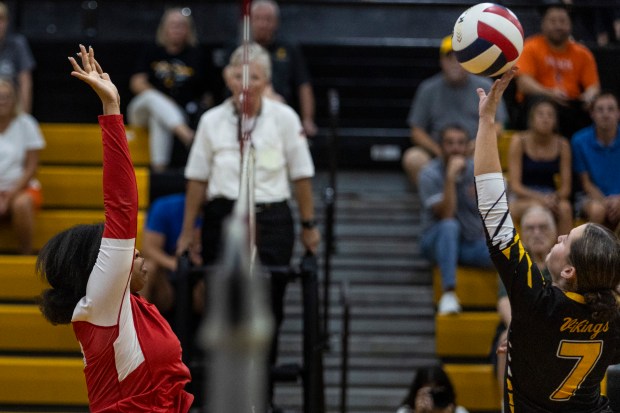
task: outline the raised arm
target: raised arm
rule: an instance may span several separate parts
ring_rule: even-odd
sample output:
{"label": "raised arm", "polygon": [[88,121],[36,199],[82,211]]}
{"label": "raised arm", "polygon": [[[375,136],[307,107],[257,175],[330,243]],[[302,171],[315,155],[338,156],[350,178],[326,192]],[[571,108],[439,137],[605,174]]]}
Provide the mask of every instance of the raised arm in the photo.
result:
{"label": "raised arm", "polygon": [[495,116],[503,94],[515,74],[515,69],[512,69],[507,72],[498,80],[493,83],[488,95],[481,87],[477,91],[480,100],[479,105],[479,123],[474,154],[474,172],[475,176],[487,173],[502,172],[498,150],[495,120]]}
{"label": "raised arm", "polygon": [[116,87],[95,59],[93,48],[86,49],[80,45],[81,67],[73,57],[69,58],[74,70],[70,74],[88,84],[97,94],[102,102],[104,115],[98,117],[102,132],[103,156],[103,182],[105,221],[103,237],[97,262],[89,278],[85,297],[74,314],[74,320],[87,320],[98,325],[114,325],[118,320],[122,299],[126,296],[133,260],[137,227],[138,200],[135,175],[127,143],[122,115],[120,115],[120,98]]}
{"label": "raised arm", "polygon": [[69,58],[74,69],[71,75],[87,83],[97,94],[102,102],[104,116],[99,116],[99,122],[102,129],[103,157],[103,176],[104,204],[106,215],[106,221],[104,237],[116,239],[135,239],[137,231],[137,195],[135,175],[127,143],[123,121],[120,111],[120,97],[108,74],[103,72],[101,67],[94,57],[94,50],[90,46],[88,51],[80,44],[80,55],[82,62],[82,68],[73,57]]}
{"label": "raised arm", "polygon": [[498,80],[494,82],[488,94],[482,89],[477,90],[480,101],[479,106],[479,123],[474,154],[474,173],[476,177],[476,183],[478,206],[488,238],[492,244],[502,249],[511,243],[514,233],[514,227],[508,209],[506,194],[499,156],[495,124],[495,115],[503,93],[515,74],[515,69],[511,69]]}

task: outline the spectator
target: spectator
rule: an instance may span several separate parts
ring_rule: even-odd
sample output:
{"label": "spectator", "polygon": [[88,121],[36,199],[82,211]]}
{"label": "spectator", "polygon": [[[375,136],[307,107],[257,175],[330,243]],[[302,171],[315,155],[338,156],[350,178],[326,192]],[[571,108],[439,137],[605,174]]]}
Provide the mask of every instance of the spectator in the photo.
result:
{"label": "spectator", "polygon": [[561,4],[554,4],[546,7],[542,17],[541,33],[527,38],[518,64],[519,70],[517,81],[517,100],[522,103],[523,113],[527,113],[532,97],[544,96],[554,101],[559,107],[559,131],[564,136],[571,137],[573,133],[589,123],[588,108],[593,98],[600,90],[600,85],[596,62],[592,53],[584,46],[571,39],[572,26],[570,17],[565,6]]}
{"label": "spectator", "polygon": [[[143,236],[142,251],[147,262],[150,274],[142,294],[150,302],[156,305],[163,315],[171,311],[175,302],[175,284],[177,280],[176,275],[178,260],[176,256],[176,243],[181,232],[185,203],[185,193],[164,196],[157,199],[150,206],[146,224]],[[203,307],[203,300],[204,284],[201,279],[195,286],[193,297],[194,309],[196,313],[202,313]],[[194,265],[202,265],[202,259],[198,249],[191,249],[189,258]],[[200,228],[198,224],[195,228],[195,240],[200,238]]]}
{"label": "spectator", "polygon": [[[554,217],[550,210],[541,206],[532,206],[523,213],[520,221],[521,233],[521,239],[524,247],[528,252],[532,260],[541,271],[544,277],[551,281],[546,267],[545,260],[548,253],[556,242],[558,234],[555,222]],[[509,300],[504,286],[500,281],[497,307],[500,318],[500,323],[493,348],[494,350],[491,356],[496,365],[496,370],[500,393],[500,401],[503,397],[505,369],[506,363],[506,353],[502,351],[495,354],[495,350],[504,344],[507,339],[508,328],[511,320],[511,309]]]}
{"label": "spectator", "polygon": [[[441,72],[422,82],[417,90],[412,103],[408,117],[408,122],[411,129],[411,141],[414,146],[405,152],[402,159],[402,165],[411,183],[416,185],[419,172],[432,158],[441,156],[442,152],[439,140],[441,130],[448,125],[459,124],[473,141],[476,134],[478,118],[478,107],[476,101],[472,97],[478,87],[488,89],[491,84],[490,79],[473,75],[463,69],[457,60],[452,48],[451,36],[446,36],[441,43],[439,51],[439,61]],[[497,120],[497,130],[499,135],[508,116],[503,104],[498,111]],[[472,145],[470,151],[474,150]]]}
{"label": "spectator", "polygon": [[509,206],[515,222],[519,222],[524,211],[530,207],[538,204],[550,209],[553,213],[557,222],[560,233],[565,234],[569,232],[573,225],[573,214],[570,200],[572,176],[571,169],[571,156],[569,142],[555,132],[557,124],[557,115],[555,107],[550,100],[540,100],[532,105],[528,118],[528,130],[516,133],[511,140],[508,159],[509,165],[509,184],[511,193]]}
{"label": "spectator", "polygon": [[[194,137],[194,130],[190,127],[189,116],[196,115],[206,91],[204,78],[207,68],[203,55],[198,46],[194,23],[191,15],[178,8],[171,8],[164,13],[157,31],[156,44],[145,46],[138,62],[135,72],[130,79],[130,88],[135,96],[128,106],[128,119],[131,124],[148,127],[151,165],[154,171],[160,172],[171,166],[175,135],[185,148],[191,147]],[[185,164],[185,158],[180,163]]]}
{"label": "spectator", "polygon": [[573,136],[572,145],[574,173],[580,178],[583,192],[576,195],[576,210],[585,219],[590,222],[603,224],[615,231],[620,221],[620,166],[620,130],[618,126],[620,119],[620,111],[617,98],[612,93],[603,93],[594,98],[591,109],[592,125],[579,131]]}
{"label": "spectator", "polygon": [[5,221],[9,220],[18,241],[19,252],[23,254],[29,254],[33,252],[33,242],[35,211],[41,207],[42,197],[40,183],[34,178],[38,165],[38,155],[45,143],[36,120],[30,115],[19,110],[19,97],[13,83],[8,80],[0,80],[0,225],[4,225]]}
{"label": "spectator", "polygon": [[[264,97],[263,93],[270,81],[271,67],[268,52],[256,43],[248,46],[250,86],[247,95],[248,117],[247,127],[251,130],[251,140],[256,152],[255,178],[256,226],[256,241],[260,262],[266,266],[288,267],[293,253],[295,229],[288,201],[291,195],[289,180],[293,182],[301,223],[301,241],[306,250],[316,253],[320,237],[315,221],[311,179],[314,173],[314,167],[300,120],[296,113],[284,104]],[[219,256],[223,220],[229,215],[239,194],[241,155],[239,137],[241,133],[241,106],[243,61],[244,47],[238,47],[224,71],[226,83],[233,96],[204,114],[199,123],[195,143],[192,147],[185,172],[188,181],[186,202],[182,233],[177,244],[177,255],[191,247],[195,220],[205,200],[202,234],[202,254],[205,265],[213,264]],[[276,324],[269,360],[273,366],[276,358],[278,328],[283,319],[283,301],[288,277],[271,276],[271,302]]]}
{"label": "spectator", "polygon": [[439,267],[441,273],[443,293],[438,304],[438,314],[458,313],[462,309],[455,293],[456,279],[456,269],[459,264],[492,269],[492,263],[489,256],[483,231],[476,205],[472,159],[467,157],[469,136],[466,131],[458,126],[447,126],[441,131],[440,140],[441,155],[429,162],[419,174],[419,192],[423,207],[422,222],[427,223],[421,239],[421,247],[424,255],[431,258]]}
{"label": "spectator", "polygon": [[452,384],[446,372],[439,366],[423,368],[418,369],[415,377],[411,384],[407,395],[403,401],[401,406],[396,413],[467,413],[467,410],[463,407],[456,405],[456,395]]}
{"label": "spectator", "polygon": [[9,23],[9,12],[5,3],[0,0],[0,78],[10,79],[16,87],[17,91],[17,98],[20,103],[22,111],[30,114],[32,110],[32,72],[35,67],[35,61],[27,41],[25,37],[20,34],[12,33],[8,33]]}
{"label": "spectator", "polygon": [[251,6],[251,26],[252,40],[268,50],[272,63],[272,73],[271,86],[267,86],[266,93],[270,96],[281,99],[286,103],[298,109],[306,135],[310,137],[315,136],[318,130],[314,120],[315,112],[315,100],[310,78],[303,55],[299,47],[291,43],[282,40],[275,35],[279,26],[280,12],[278,4],[273,0],[254,0]]}

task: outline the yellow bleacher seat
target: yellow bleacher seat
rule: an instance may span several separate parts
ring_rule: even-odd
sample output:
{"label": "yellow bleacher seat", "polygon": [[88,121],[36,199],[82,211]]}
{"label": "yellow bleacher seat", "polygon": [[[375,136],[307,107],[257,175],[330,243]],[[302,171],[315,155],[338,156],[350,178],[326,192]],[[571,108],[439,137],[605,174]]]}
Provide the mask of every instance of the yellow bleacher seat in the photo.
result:
{"label": "yellow bleacher seat", "polygon": [[[50,123],[40,123],[42,133],[46,141],[46,148],[41,151],[40,158],[42,164],[101,165],[102,161],[101,132],[98,124]],[[134,165],[141,166],[149,166],[149,153],[148,134],[145,129],[126,126],[129,147]]]}
{"label": "yellow bleacher seat", "polygon": [[[74,166],[39,166],[37,176],[42,186],[44,208],[94,208],[101,209],[103,205],[102,172],[102,167]],[[142,210],[149,206],[149,170],[144,167],[137,167],[135,171],[138,191],[139,206]]]}
{"label": "yellow bleacher seat", "polygon": [[[456,282],[456,293],[463,307],[468,307],[487,308],[496,306],[498,289],[498,283],[499,279],[495,270],[461,266],[457,267]],[[433,287],[435,304],[442,295],[441,279],[438,267],[433,268]]]}
{"label": "yellow bleacher seat", "polygon": [[0,332],[0,350],[25,352],[30,351],[42,351],[53,352],[58,351],[79,352],[80,348],[70,325],[59,325],[55,326],[46,321],[42,315],[37,305],[3,304],[0,307]]}
{"label": "yellow bleacher seat", "polygon": [[454,385],[457,398],[457,403],[472,411],[496,411],[500,410],[500,399],[498,385],[492,364],[447,364],[443,366]]}
{"label": "yellow bleacher seat", "polygon": [[484,312],[476,312],[470,311],[458,314],[442,315],[436,315],[435,322],[436,352],[439,357],[475,357],[482,358],[488,356],[492,347],[492,343],[499,320],[499,315],[495,312],[488,311]]}
{"label": "yellow bleacher seat", "polygon": [[79,357],[30,357],[1,356],[0,361],[0,404],[51,405],[66,405],[84,406],[88,404],[88,400],[83,369],[83,360]]}
{"label": "yellow bleacher seat", "polygon": [[35,275],[35,269],[36,256],[4,255],[0,255],[0,300],[7,301],[29,301],[40,294],[41,290],[48,285]]}
{"label": "yellow bleacher seat", "polygon": [[506,173],[508,170],[509,165],[508,164],[508,156],[511,139],[513,135],[516,131],[512,130],[504,130],[498,138],[498,150],[500,159],[500,163],[502,167],[502,171]]}
{"label": "yellow bleacher seat", "polygon": [[[38,250],[53,236],[61,231],[78,224],[90,224],[104,221],[104,214],[102,210],[77,210],[63,209],[61,210],[42,210],[37,213],[35,225],[35,234],[33,244],[34,248]],[[0,230],[0,250],[5,251],[14,251],[18,246],[11,228],[4,226]],[[145,211],[138,211],[138,226],[137,247],[140,248],[141,244],[141,237],[145,216]]]}

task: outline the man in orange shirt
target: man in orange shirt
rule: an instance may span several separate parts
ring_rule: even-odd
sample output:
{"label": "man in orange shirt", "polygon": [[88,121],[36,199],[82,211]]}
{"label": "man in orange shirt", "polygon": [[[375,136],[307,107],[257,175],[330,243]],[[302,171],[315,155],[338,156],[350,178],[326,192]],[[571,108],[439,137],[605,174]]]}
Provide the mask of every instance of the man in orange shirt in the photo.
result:
{"label": "man in orange shirt", "polygon": [[542,96],[550,98],[558,105],[560,132],[569,139],[574,132],[590,124],[588,108],[593,98],[600,90],[600,85],[596,62],[592,53],[584,46],[571,39],[572,24],[567,8],[561,4],[554,4],[546,8],[542,18],[540,34],[529,37],[525,42],[522,54],[518,62],[519,72],[517,80],[518,101],[525,101],[525,110],[533,97]]}

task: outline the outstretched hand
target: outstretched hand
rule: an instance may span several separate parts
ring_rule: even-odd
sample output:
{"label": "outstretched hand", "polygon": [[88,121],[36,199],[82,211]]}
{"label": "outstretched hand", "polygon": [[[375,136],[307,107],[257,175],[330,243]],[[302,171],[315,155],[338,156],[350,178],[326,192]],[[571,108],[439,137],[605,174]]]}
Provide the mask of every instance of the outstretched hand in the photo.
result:
{"label": "outstretched hand", "polygon": [[495,80],[488,94],[481,88],[476,89],[479,97],[479,114],[480,118],[486,118],[490,117],[491,121],[495,119],[496,112],[503,94],[511,80],[512,80],[517,70],[514,66],[501,76],[501,79]]}
{"label": "outstretched hand", "polygon": [[100,98],[103,105],[103,110],[104,114],[120,114],[120,97],[117,88],[110,79],[109,75],[103,71],[101,67],[94,57],[94,49],[90,46],[87,51],[83,45],[80,45],[80,52],[77,54],[80,56],[82,65],[80,66],[74,57],[68,58],[73,67],[71,75],[90,85]]}

